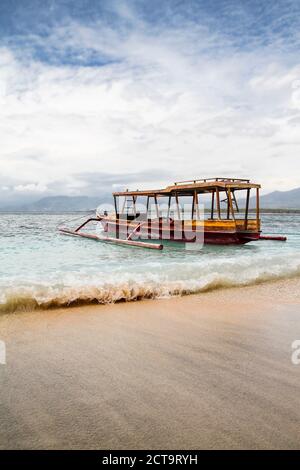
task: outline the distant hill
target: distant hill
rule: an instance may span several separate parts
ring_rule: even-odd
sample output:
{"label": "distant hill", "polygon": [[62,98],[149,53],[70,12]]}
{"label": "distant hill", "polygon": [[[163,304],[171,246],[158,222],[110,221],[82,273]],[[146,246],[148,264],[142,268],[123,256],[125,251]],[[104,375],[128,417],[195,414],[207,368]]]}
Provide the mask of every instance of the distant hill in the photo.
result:
{"label": "distant hill", "polygon": [[261,208],[272,209],[300,209],[300,188],[298,188],[288,191],[275,191],[271,193],[261,196],[260,200],[260,204]]}
{"label": "distant hill", "polygon": [[55,196],[51,197],[46,197],[32,203],[21,205],[17,205],[6,207],[0,208],[1,211],[13,211],[36,212],[54,212],[77,211],[82,211],[95,209],[102,201],[108,198],[99,197],[77,196]]}
{"label": "distant hill", "polygon": [[[102,203],[112,203],[112,198],[110,194],[104,193],[106,194],[100,194],[99,197],[79,196],[57,196],[45,197],[35,202],[27,204],[2,207],[0,207],[0,211],[48,212],[59,212],[92,210],[99,206]],[[275,191],[266,195],[261,196],[260,201],[260,205],[262,209],[296,209],[300,210],[300,187],[289,191]],[[255,198],[251,198],[250,207],[255,207]],[[240,205],[242,208],[245,201],[240,201]]]}

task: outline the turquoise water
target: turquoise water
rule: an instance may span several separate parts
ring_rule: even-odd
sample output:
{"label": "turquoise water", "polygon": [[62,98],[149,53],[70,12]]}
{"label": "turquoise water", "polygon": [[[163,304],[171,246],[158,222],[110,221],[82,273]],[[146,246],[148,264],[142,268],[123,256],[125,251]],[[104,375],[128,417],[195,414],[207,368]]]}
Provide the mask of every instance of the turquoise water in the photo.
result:
{"label": "turquoise water", "polygon": [[39,307],[64,306],[82,302],[92,302],[107,303],[123,300],[135,300],[141,298],[151,298],[199,292],[225,286],[245,285],[275,279],[300,276],[300,214],[270,214],[262,216],[263,233],[287,234],[288,242],[262,241],[254,242],[241,246],[205,246],[199,251],[184,250],[184,245],[178,244],[167,246],[161,251],[112,245],[87,239],[64,236],[58,233],[57,226],[70,217],[70,214],[51,215],[47,214],[0,214],[0,309],[5,312]]}

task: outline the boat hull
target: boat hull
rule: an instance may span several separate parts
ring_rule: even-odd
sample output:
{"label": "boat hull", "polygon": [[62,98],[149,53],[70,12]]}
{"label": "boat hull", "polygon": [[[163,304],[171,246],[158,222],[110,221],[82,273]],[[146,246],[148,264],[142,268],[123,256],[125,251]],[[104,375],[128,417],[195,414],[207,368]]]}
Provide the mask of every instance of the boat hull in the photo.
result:
{"label": "boat hull", "polygon": [[104,218],[101,222],[104,228],[104,231],[113,236],[126,239],[134,232],[134,237],[143,240],[162,240],[183,243],[199,243],[219,245],[236,245],[245,244],[259,239],[260,235],[260,231],[254,226],[244,229],[242,225],[230,220],[226,221],[204,221],[201,223],[198,221],[174,221],[170,223],[162,220],[150,220],[141,222],[117,219]]}

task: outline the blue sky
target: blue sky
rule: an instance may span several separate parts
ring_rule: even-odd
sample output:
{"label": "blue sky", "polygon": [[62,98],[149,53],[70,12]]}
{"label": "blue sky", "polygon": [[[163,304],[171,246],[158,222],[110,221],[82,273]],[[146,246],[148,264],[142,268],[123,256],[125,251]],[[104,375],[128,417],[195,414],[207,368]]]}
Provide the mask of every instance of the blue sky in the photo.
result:
{"label": "blue sky", "polygon": [[2,202],[32,199],[54,194],[97,194],[100,186],[108,191],[124,183],[145,186],[167,183],[172,180],[215,175],[248,176],[261,182],[267,191],[299,186],[300,106],[300,0],[291,0],[165,1],[17,0],[0,0],[0,160],[1,167],[0,194]]}
{"label": "blue sky", "polygon": [[[183,0],[120,1],[112,0],[1,0],[0,7],[0,33],[3,43],[29,50],[35,53],[38,58],[50,63],[54,60],[61,60],[61,50],[55,49],[48,50],[46,42],[56,28],[63,27],[73,22],[93,28],[99,21],[107,27],[118,30],[120,34],[129,35],[139,23],[147,28],[152,28],[157,31],[186,27],[186,33],[188,38],[189,29],[202,27],[212,36],[219,35],[219,39],[226,39],[225,49],[230,46],[236,49],[249,49],[260,46],[273,47],[276,43],[282,50],[295,51],[299,47],[300,11],[300,2],[296,0],[211,0]],[[71,58],[71,63],[83,63],[75,49]],[[212,46],[216,53],[223,51],[219,43],[215,42]],[[34,39],[34,35],[44,39],[44,44],[38,44]],[[89,62],[98,64],[99,57],[94,57],[92,53]]]}

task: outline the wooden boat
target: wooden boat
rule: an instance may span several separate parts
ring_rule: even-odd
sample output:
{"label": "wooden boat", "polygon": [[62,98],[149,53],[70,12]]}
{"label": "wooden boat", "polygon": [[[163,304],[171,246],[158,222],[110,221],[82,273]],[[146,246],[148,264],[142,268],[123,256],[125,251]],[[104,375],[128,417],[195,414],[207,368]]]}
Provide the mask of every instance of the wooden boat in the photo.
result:
{"label": "wooden boat", "polygon": [[[101,219],[105,229],[109,233],[114,233],[118,237],[125,237],[133,230],[139,234],[140,239],[156,239],[190,243],[198,240],[208,244],[241,244],[260,239],[259,193],[260,185],[252,183],[248,180],[232,178],[211,178],[198,180],[176,182],[164,189],[127,191],[113,193],[115,209],[115,213]],[[256,204],[256,212],[254,216],[250,215],[249,208],[251,191],[255,190]],[[237,201],[237,194],[242,192],[244,193],[244,209],[242,213]],[[140,198],[145,201],[145,212],[141,213],[137,208]],[[210,209],[203,211],[204,199],[206,203],[209,198]],[[161,200],[165,200],[165,212],[161,210]]]}
{"label": "wooden boat", "polygon": [[[261,229],[259,195],[260,184],[251,183],[249,179],[226,178],[219,177],[177,182],[163,189],[125,191],[113,193],[114,203],[114,210],[111,214],[106,211],[96,213],[96,217],[89,218],[74,231],[64,228],[59,229],[62,233],[71,235],[82,236],[103,241],[155,249],[163,249],[163,243],[153,243],[158,240],[162,242],[168,241],[186,243],[216,244],[221,245],[243,244],[261,239]],[[106,237],[101,237],[81,230],[91,221],[102,223]],[[254,208],[250,208],[250,203],[255,200]],[[274,236],[267,239],[279,239]]]}

